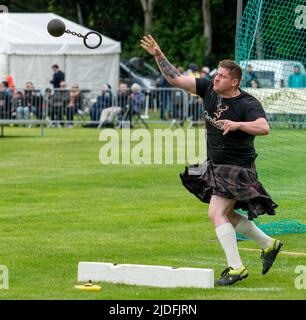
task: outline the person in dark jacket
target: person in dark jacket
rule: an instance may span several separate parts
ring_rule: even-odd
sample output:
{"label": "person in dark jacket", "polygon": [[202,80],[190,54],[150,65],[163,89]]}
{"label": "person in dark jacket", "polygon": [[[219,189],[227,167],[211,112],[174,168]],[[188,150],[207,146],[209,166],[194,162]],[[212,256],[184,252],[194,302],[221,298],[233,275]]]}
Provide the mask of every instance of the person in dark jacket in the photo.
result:
{"label": "person in dark jacket", "polygon": [[53,74],[53,79],[49,82],[52,84],[54,88],[60,88],[60,83],[63,81],[65,81],[65,73],[60,70],[58,65],[57,64],[53,64],[55,65],[52,65],[52,69],[54,73]]}
{"label": "person in dark jacket", "polygon": [[250,63],[247,67],[246,80],[245,78],[246,83],[246,87],[252,87],[252,82],[253,80],[257,80],[257,75],[253,70],[252,64],[251,66]]}

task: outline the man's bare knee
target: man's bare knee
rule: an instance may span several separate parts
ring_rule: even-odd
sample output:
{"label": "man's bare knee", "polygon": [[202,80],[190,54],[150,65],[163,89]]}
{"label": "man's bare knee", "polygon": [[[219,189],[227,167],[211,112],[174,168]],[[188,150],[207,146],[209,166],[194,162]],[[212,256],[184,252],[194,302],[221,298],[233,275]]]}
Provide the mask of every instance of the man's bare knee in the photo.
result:
{"label": "man's bare knee", "polygon": [[209,218],[215,226],[225,223],[230,221],[229,220],[228,216],[232,211],[236,200],[224,198],[217,196],[212,196],[209,207],[208,214]]}

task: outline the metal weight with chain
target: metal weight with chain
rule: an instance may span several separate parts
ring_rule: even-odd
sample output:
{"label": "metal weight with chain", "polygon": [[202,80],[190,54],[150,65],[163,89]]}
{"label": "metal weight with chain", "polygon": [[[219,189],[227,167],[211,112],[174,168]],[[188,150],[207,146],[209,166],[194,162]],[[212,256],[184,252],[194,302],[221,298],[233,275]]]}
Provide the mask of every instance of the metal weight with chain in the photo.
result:
{"label": "metal weight with chain", "polygon": [[[102,36],[98,32],[92,31],[88,32],[87,34],[83,35],[79,33],[66,29],[64,22],[59,19],[52,19],[47,26],[48,33],[55,37],[59,37],[63,35],[65,33],[73,35],[71,36],[76,36],[80,38],[83,38],[83,42],[86,47],[90,49],[95,49],[99,47],[101,45],[102,41]],[[89,45],[87,41],[88,41],[88,37],[91,35],[96,35],[99,39],[97,44],[93,46]]]}

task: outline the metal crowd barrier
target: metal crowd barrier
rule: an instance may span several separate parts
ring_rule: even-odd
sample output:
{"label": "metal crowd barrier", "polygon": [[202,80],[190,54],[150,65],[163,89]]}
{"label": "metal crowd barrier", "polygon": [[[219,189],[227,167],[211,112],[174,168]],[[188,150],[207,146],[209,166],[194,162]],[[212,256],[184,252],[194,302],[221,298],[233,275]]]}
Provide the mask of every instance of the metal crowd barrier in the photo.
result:
{"label": "metal crowd barrier", "polygon": [[[47,89],[43,92],[39,90],[15,89],[14,93],[10,94],[5,90],[0,90],[0,115],[1,125],[8,123],[13,123],[17,125],[36,126],[41,121],[49,127],[71,127],[77,125],[89,126],[101,128],[111,126],[119,128],[128,122],[132,127],[141,126],[148,128],[150,124],[167,124],[171,127],[176,126],[182,126],[185,122],[189,123],[189,127],[204,124],[204,108],[202,98],[180,89],[172,88],[158,88],[148,91],[142,91],[138,93],[134,93],[129,90],[125,92],[113,92],[109,90],[104,92],[100,90]],[[268,120],[271,125],[285,125],[290,128],[304,128],[305,118],[304,112],[284,113],[270,112],[266,110]]]}
{"label": "metal crowd barrier", "polygon": [[45,111],[44,98],[40,91],[40,90],[31,89],[17,90],[13,92],[5,88],[0,90],[0,118],[1,136],[4,136],[4,127],[11,124],[31,127],[34,126],[40,126],[41,130],[41,135],[44,136],[44,128],[47,124],[45,117]]}

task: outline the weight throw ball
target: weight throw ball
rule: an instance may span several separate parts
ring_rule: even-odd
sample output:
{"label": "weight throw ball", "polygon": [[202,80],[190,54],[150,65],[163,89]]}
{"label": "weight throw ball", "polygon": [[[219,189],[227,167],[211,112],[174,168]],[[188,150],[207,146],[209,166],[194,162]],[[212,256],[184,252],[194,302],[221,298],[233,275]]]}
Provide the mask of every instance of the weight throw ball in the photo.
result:
{"label": "weight throw ball", "polygon": [[64,22],[59,19],[53,19],[48,23],[47,27],[47,31],[48,29],[49,34],[55,37],[59,37],[63,35],[66,29]]}

